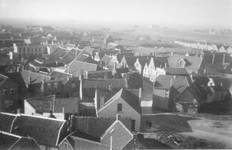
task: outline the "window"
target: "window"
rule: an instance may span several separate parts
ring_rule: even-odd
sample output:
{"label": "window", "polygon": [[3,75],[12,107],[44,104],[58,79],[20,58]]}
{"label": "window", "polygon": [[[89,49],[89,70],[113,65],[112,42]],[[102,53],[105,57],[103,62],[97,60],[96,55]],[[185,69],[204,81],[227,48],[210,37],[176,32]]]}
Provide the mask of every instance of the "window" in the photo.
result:
{"label": "window", "polygon": [[119,103],[117,105],[117,111],[120,112],[122,111],[122,105],[123,104]]}
{"label": "window", "polygon": [[10,89],[10,95],[14,95],[15,94],[15,90],[14,89]]}
{"label": "window", "polygon": [[41,48],[39,48],[39,52],[41,52]]}
{"label": "window", "polygon": [[25,48],[23,48],[23,52],[25,52]]}
{"label": "window", "polygon": [[57,89],[58,87],[58,83],[55,82],[54,85],[54,89]]}
{"label": "window", "polygon": [[35,52],[37,52],[37,48],[35,48]]}
{"label": "window", "polygon": [[8,108],[13,105],[13,101],[11,100],[5,100],[5,108]]}
{"label": "window", "polygon": [[75,81],[72,81],[71,86],[71,88],[75,88]]}
{"label": "window", "polygon": [[28,47],[28,52],[30,52],[30,49]]}
{"label": "window", "polygon": [[69,143],[65,142],[64,141],[63,146],[65,149],[68,149],[68,144]]}
{"label": "window", "polygon": [[48,83],[47,86],[48,90],[51,90],[51,83]]}
{"label": "window", "polygon": [[7,95],[8,94],[8,90],[6,89],[4,89],[3,92],[4,95]]}
{"label": "window", "polygon": [[19,52],[21,52],[21,48],[19,48]]}

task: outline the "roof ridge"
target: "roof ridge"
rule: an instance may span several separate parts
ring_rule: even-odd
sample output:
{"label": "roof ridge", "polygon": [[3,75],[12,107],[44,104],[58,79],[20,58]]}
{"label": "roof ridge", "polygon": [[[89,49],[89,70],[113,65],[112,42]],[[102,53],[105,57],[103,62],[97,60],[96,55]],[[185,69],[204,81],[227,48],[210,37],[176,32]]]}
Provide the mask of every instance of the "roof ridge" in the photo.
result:
{"label": "roof ridge", "polygon": [[58,119],[45,117],[43,116],[30,115],[26,114],[17,114],[17,116],[31,117],[42,119],[51,120],[55,121],[66,122],[66,120]]}
{"label": "roof ridge", "polygon": [[123,88],[122,88],[115,94],[104,104],[102,108],[98,110],[98,113],[104,109],[116,100],[118,99],[118,97],[122,95]]}
{"label": "roof ridge", "polygon": [[1,133],[12,136],[19,138],[22,138],[22,136],[15,134],[14,134],[10,132],[1,131],[0,133]]}

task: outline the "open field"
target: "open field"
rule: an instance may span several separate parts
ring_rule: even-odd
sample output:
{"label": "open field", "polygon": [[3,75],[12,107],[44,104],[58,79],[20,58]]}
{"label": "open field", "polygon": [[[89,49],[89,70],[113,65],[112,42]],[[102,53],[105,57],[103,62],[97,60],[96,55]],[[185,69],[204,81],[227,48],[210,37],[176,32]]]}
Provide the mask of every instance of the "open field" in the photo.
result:
{"label": "open field", "polygon": [[[227,148],[232,148],[232,121],[228,121],[212,120],[200,118],[196,118],[188,116],[183,116],[175,114],[167,113],[156,113],[158,114],[151,115],[147,115],[143,116],[142,122],[142,126],[141,131],[145,132],[149,131],[149,132],[153,131],[154,133],[162,131],[177,133],[177,134],[189,137],[191,137],[208,141],[216,142],[221,143]],[[145,124],[146,120],[150,120],[152,121],[152,125],[151,129],[147,129],[145,128]]]}

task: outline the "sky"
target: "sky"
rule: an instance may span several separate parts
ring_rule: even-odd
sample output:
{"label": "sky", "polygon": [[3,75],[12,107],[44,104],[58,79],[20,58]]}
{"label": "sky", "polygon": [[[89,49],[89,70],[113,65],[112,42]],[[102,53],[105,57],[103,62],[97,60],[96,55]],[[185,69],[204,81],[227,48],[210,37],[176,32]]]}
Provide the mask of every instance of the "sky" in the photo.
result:
{"label": "sky", "polygon": [[214,26],[232,27],[232,0],[0,0],[0,18],[9,18],[32,19],[62,20],[89,21],[91,22],[130,23],[165,24],[178,24],[191,25]]}

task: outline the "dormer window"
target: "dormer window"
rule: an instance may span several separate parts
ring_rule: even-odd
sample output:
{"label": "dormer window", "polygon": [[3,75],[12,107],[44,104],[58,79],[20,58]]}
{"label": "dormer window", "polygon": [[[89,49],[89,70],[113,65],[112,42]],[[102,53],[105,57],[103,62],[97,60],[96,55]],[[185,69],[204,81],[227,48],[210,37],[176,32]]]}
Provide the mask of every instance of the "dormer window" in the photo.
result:
{"label": "dormer window", "polygon": [[179,67],[184,68],[186,67],[186,63],[184,59],[181,59],[179,62]]}

